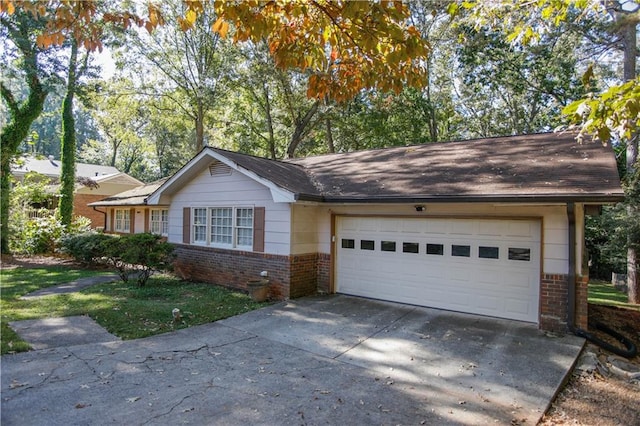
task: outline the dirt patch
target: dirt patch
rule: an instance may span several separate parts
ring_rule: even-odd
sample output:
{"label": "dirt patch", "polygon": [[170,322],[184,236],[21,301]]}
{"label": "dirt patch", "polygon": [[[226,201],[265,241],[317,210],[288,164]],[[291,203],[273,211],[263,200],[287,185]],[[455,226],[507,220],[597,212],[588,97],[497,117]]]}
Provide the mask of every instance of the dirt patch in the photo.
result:
{"label": "dirt patch", "polygon": [[[640,380],[614,375],[607,366],[609,362],[615,355],[592,344],[588,344],[585,353],[592,353],[596,368],[591,371],[575,370],[567,384],[554,401],[551,408],[539,424],[546,426],[561,424],[570,425],[640,425],[640,408],[638,404],[638,398],[640,394]],[[636,346],[640,348],[640,312],[621,308],[589,304],[589,319],[605,323],[611,328],[621,333],[633,341]],[[612,343],[617,343],[607,335],[598,331],[592,331],[596,336]],[[640,355],[626,361],[640,368]]]}
{"label": "dirt patch", "polygon": [[2,255],[0,261],[0,269],[12,269],[20,267],[29,268],[38,268],[54,266],[83,267],[78,263],[70,258],[59,256],[24,256]]}

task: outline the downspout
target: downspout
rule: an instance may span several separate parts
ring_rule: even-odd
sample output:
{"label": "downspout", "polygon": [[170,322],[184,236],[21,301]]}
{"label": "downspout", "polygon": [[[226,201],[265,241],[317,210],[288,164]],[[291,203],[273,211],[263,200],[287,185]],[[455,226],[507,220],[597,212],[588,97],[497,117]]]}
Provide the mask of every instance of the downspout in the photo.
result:
{"label": "downspout", "polygon": [[576,226],[575,203],[569,202],[567,205],[568,227],[568,262],[569,266],[568,279],[568,313],[567,324],[570,331],[575,333],[577,331],[575,326],[576,282],[576,247]]}
{"label": "downspout", "polygon": [[106,231],[107,229],[107,213],[106,211],[102,211],[98,210],[96,206],[92,206],[93,210],[97,212],[102,213],[104,217],[104,222],[103,231]]}
{"label": "downspout", "polygon": [[594,323],[593,326],[597,329],[613,337],[627,349],[622,349],[607,342],[600,339],[591,333],[575,326],[576,302],[576,224],[575,203],[569,202],[567,205],[568,229],[568,262],[569,266],[568,279],[568,311],[567,324],[569,331],[580,337],[582,337],[603,348],[623,357],[632,358],[637,354],[637,348],[631,340],[605,325],[601,323]]}

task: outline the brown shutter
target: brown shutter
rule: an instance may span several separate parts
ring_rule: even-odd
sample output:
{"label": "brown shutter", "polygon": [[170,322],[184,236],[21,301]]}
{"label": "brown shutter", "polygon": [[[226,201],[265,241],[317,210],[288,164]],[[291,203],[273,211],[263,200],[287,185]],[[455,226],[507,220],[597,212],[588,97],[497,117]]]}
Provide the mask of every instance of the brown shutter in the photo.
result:
{"label": "brown shutter", "polygon": [[183,243],[188,244],[190,243],[191,223],[190,224],[191,214],[191,210],[189,207],[185,207],[184,209],[183,207]]}
{"label": "brown shutter", "polygon": [[133,234],[135,233],[135,212],[136,212],[135,208],[131,208],[130,211],[130,233]]}
{"label": "brown shutter", "polygon": [[258,252],[264,252],[265,242],[265,207],[255,207],[254,210],[253,237],[253,251]]}
{"label": "brown shutter", "polygon": [[110,224],[109,231],[113,233],[114,231],[115,233],[115,210],[116,209],[113,208],[109,209],[110,213]]}
{"label": "brown shutter", "polygon": [[147,208],[144,213],[144,232],[150,232],[150,210]]}

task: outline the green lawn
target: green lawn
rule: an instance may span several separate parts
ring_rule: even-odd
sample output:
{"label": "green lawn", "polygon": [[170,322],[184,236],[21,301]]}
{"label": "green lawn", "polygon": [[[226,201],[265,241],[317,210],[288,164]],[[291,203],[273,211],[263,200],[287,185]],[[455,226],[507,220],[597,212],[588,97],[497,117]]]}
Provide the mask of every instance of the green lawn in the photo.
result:
{"label": "green lawn", "polygon": [[627,295],[619,291],[610,283],[603,281],[593,280],[588,283],[588,302],[594,304],[608,305],[622,307],[640,311],[640,305],[636,305],[627,303],[628,299]]}
{"label": "green lawn", "polygon": [[[127,283],[120,281],[92,286],[76,293],[47,296],[39,299],[19,300],[21,296],[41,288],[72,281],[77,278],[106,273],[102,272],[56,267],[47,268],[2,270],[0,289],[1,354],[23,351],[30,349],[8,326],[9,321],[80,315],[88,315],[113,334],[125,339],[133,339],[162,333],[181,328],[215,321],[262,307],[266,304],[253,302],[247,295],[208,284],[187,282],[168,275],[151,276],[145,287],[137,287],[134,281]],[[178,307],[183,315],[182,321],[174,323],[171,311]]]}

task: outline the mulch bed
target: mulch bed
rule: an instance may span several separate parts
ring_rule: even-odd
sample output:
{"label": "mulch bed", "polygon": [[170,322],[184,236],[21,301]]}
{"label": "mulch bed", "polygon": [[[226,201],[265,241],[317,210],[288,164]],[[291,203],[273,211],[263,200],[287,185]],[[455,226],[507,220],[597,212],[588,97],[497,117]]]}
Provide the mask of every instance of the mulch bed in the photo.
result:
{"label": "mulch bed", "polygon": [[[640,425],[640,380],[631,380],[613,375],[604,375],[597,370],[589,373],[575,371],[568,383],[555,400],[550,409],[539,425],[549,426],[561,424],[566,425],[600,425],[605,426]],[[601,322],[629,338],[640,349],[640,312],[617,307],[589,304],[589,319]],[[600,360],[605,360],[614,354],[589,343],[586,350],[595,353]],[[619,343],[606,334],[595,330],[590,330],[599,338],[622,347]],[[640,367],[640,355],[627,361]]]}

